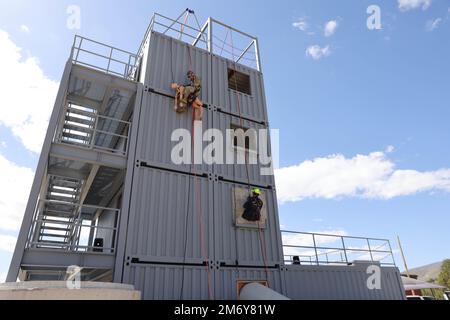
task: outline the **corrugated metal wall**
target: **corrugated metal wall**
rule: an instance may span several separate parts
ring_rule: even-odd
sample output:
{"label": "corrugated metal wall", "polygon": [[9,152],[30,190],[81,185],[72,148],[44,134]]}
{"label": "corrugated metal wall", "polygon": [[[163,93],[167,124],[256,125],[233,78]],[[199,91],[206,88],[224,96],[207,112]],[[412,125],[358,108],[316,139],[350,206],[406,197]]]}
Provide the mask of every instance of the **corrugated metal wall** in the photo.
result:
{"label": "corrugated metal wall", "polygon": [[[217,181],[214,185],[214,230],[215,240],[214,245],[215,259],[228,265],[255,266],[263,266],[266,264],[272,266],[281,264],[283,257],[279,227],[277,204],[274,191],[267,189],[263,190],[267,200],[265,204],[267,210],[268,218],[265,229],[261,229],[261,234],[258,228],[252,228],[236,227],[234,222],[233,193],[233,188],[238,187],[247,187],[245,185],[222,181]],[[266,263],[262,252],[261,243],[266,252]]]}
{"label": "corrugated metal wall", "polygon": [[[141,112],[139,123],[138,143],[136,154],[136,159],[147,162],[149,165],[153,165],[162,168],[186,172],[190,172],[192,167],[188,164],[176,164],[172,162],[171,157],[172,148],[179,142],[171,142],[171,136],[174,130],[179,129],[187,129],[190,135],[192,132],[192,113],[190,107],[186,113],[179,114],[175,112],[173,108],[174,102],[173,98],[150,92],[145,92],[143,96]],[[213,112],[204,107],[202,126],[203,133],[208,128],[213,126]],[[206,164],[196,165],[195,169],[203,173],[212,171],[212,167]],[[199,137],[198,131],[195,135]],[[206,141],[202,147],[207,145]],[[190,139],[187,140],[190,144]]]}
{"label": "corrugated metal wall", "polygon": [[[184,299],[188,300],[195,299],[202,299],[229,300],[238,298],[238,280],[249,281],[268,281],[269,287],[281,293],[285,292],[283,275],[279,269],[268,269],[266,277],[266,271],[261,268],[224,268],[216,266],[208,270],[203,266],[183,266],[167,264],[153,264],[131,263],[124,268],[128,270],[127,277],[124,282],[134,285],[136,289],[141,291],[142,299],[168,299],[173,300]],[[210,286],[211,291],[210,295],[208,286]]]}
{"label": "corrugated metal wall", "polygon": [[[262,175],[261,172],[260,156],[256,155],[258,162],[257,164],[248,164],[247,166],[244,164],[224,164],[214,164],[214,173],[226,179],[243,183],[248,183],[248,178],[251,184],[267,187],[268,186],[274,186],[274,179],[273,175]],[[236,116],[232,116],[221,112],[215,112],[213,121],[214,127],[220,130],[224,136],[224,141],[226,138],[226,130],[231,128],[232,124],[234,126],[242,127],[250,129],[254,129],[258,132],[259,129],[267,129],[267,127],[261,124],[255,122],[242,119]],[[259,147],[259,140],[257,140],[258,145]],[[270,139],[269,141],[269,147],[270,145]],[[247,174],[247,169],[248,171],[248,177]],[[235,153],[234,148],[233,151]],[[225,148],[225,141],[224,146]]]}
{"label": "corrugated metal wall", "polygon": [[145,78],[144,84],[161,93],[173,95],[173,91],[170,87],[172,82],[183,84],[188,82],[186,74],[189,68],[202,78],[202,88],[200,98],[204,103],[212,104],[211,91],[211,58],[209,52],[199,48],[190,46],[186,43],[156,32],[151,33],[148,57],[148,61],[146,65]]}
{"label": "corrugated metal wall", "polygon": [[[136,289],[141,291],[142,299],[151,300],[163,299],[168,300],[175,300],[184,299],[188,300],[195,299],[209,299],[208,286],[208,273],[204,266],[186,266],[145,264],[136,264],[130,263],[130,265],[125,267],[126,273],[128,276],[123,282],[133,284]],[[211,282],[212,284],[214,275],[212,271],[211,276]]]}
{"label": "corrugated metal wall", "polygon": [[[204,260],[203,253],[212,258],[214,238],[212,233],[213,217],[213,206],[212,185],[208,177],[203,177],[144,167],[142,165],[135,169],[135,178],[133,182],[133,191],[131,200],[129,228],[127,246],[127,256],[148,262],[197,263],[202,263]],[[203,244],[200,236],[204,237]]]}
{"label": "corrugated metal wall", "polygon": [[376,299],[391,300],[401,300],[405,298],[398,269],[393,267],[381,267],[381,289],[368,289],[367,280],[370,274],[367,274],[367,267],[371,264],[362,263],[349,266],[297,266],[292,265],[286,267],[285,275],[286,295],[292,299],[365,299],[372,300]]}
{"label": "corrugated metal wall", "polygon": [[[237,115],[248,118],[252,120],[267,122],[267,114],[265,97],[263,79],[263,75],[258,71],[239,64],[236,64],[226,59],[212,54],[212,93],[213,99],[212,104],[219,108],[225,112]],[[228,88],[228,70],[229,68],[246,74],[250,76],[251,96]]]}

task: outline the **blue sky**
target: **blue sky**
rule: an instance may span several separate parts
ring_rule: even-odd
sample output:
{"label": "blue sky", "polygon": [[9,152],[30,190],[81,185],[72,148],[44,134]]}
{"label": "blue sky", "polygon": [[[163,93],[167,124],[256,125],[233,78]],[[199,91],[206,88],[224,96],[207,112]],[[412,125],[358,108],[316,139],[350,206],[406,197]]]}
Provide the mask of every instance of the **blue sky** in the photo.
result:
{"label": "blue sky", "polygon": [[[210,16],[257,36],[259,40],[271,128],[280,128],[280,172],[277,176],[280,218],[283,228],[294,230],[332,232],[347,234],[389,238],[396,249],[395,235],[401,236],[409,266],[417,266],[448,258],[450,251],[446,243],[450,222],[450,134],[449,125],[450,41],[450,2],[434,0],[360,1],[305,0],[288,2],[234,1],[128,1],[119,3],[108,1],[28,1],[0,2],[0,38],[12,48],[21,48],[20,57],[2,56],[4,66],[22,66],[32,74],[23,90],[29,90],[35,78],[41,81],[37,89],[54,94],[75,33],[133,52],[137,50],[151,16],[156,11],[174,18],[188,6],[194,9],[201,23]],[[4,164],[2,174],[16,172],[23,177],[24,187],[13,194],[17,205],[9,207],[4,204],[10,198],[0,199],[1,215],[9,215],[10,227],[0,227],[0,276],[9,266],[11,242],[16,234],[21,215],[10,211],[19,210],[28,197],[28,186],[37,162],[42,125],[29,123],[46,116],[52,106],[54,95],[36,105],[32,104],[33,94],[21,94],[19,90],[17,100],[0,105],[0,164]],[[372,4],[380,6],[382,30],[368,30],[366,8]],[[68,5],[78,5],[81,10],[81,30],[69,30],[66,26]],[[11,73],[1,72],[1,96],[12,93],[3,85],[23,85],[19,77],[11,77]],[[11,104],[16,103],[28,112],[16,117],[10,115]],[[325,27],[328,22],[329,32],[325,36]],[[395,262],[402,265],[398,254]]]}

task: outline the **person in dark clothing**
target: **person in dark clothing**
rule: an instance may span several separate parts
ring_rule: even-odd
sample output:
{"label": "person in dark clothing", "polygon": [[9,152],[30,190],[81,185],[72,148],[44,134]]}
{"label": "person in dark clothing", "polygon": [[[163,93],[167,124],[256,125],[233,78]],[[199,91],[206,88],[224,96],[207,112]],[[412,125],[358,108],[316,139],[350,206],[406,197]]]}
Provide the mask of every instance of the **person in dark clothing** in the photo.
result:
{"label": "person in dark clothing", "polygon": [[249,221],[259,221],[261,217],[261,209],[263,206],[263,201],[258,197],[260,196],[261,192],[259,188],[254,188],[252,191],[252,195],[248,196],[247,200],[244,205],[244,211],[242,215],[243,218]]}

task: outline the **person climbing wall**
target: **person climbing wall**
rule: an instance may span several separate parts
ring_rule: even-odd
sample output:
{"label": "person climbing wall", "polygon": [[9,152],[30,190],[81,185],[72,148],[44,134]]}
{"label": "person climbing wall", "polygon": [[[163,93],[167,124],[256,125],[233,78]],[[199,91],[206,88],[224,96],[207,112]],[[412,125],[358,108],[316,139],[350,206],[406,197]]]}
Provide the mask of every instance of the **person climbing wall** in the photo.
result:
{"label": "person climbing wall", "polygon": [[182,113],[186,111],[188,106],[191,105],[195,110],[195,120],[201,120],[203,112],[203,104],[199,97],[201,89],[201,78],[194,73],[194,72],[190,70],[186,73],[190,83],[183,85],[178,85],[176,82],[171,84],[172,89],[176,90],[175,103],[175,112]]}
{"label": "person climbing wall", "polygon": [[254,188],[252,191],[252,195],[248,196],[247,201],[243,204],[244,210],[242,217],[247,220],[252,222],[256,221],[259,221],[261,217],[261,210],[263,206],[263,202],[259,197],[262,191],[258,188]]}

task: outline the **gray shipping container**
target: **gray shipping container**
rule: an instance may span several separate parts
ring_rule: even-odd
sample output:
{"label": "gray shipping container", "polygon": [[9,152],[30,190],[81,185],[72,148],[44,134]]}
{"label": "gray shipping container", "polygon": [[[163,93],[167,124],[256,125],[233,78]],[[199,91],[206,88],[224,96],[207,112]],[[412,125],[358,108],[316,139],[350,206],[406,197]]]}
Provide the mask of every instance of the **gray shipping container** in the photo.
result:
{"label": "gray shipping container", "polygon": [[208,272],[204,266],[191,266],[143,264],[136,264],[132,263],[125,267],[125,272],[124,283],[134,284],[136,290],[140,290],[142,299],[151,300],[175,300],[184,299],[188,300],[195,299],[200,299],[204,300],[209,299],[208,282],[208,274],[209,272],[211,291],[213,290],[213,283],[214,271]]}
{"label": "gray shipping container", "polygon": [[[178,144],[178,141],[172,142],[171,137],[172,133],[177,129],[186,129],[192,135],[192,112],[190,107],[187,112],[180,114],[176,113],[173,108],[174,100],[166,96],[154,93],[144,92],[143,97],[139,122],[139,127],[138,140],[136,152],[136,160],[144,161],[151,165],[167,169],[188,172],[192,170],[190,164],[175,164],[171,158],[172,148]],[[213,112],[204,108],[202,127],[203,132],[213,125]],[[205,163],[201,165],[196,165],[195,169],[201,172],[210,172],[213,168]],[[199,137],[199,132],[194,132],[195,137]],[[207,146],[207,142],[203,142],[203,147]]]}
{"label": "gray shipping container", "polygon": [[[215,240],[214,244],[215,260],[226,263],[227,265],[254,266],[263,266],[266,264],[269,266],[281,265],[283,260],[282,244],[280,233],[275,190],[263,189],[266,200],[265,206],[267,211],[268,217],[265,228],[260,229],[253,227],[237,227],[234,222],[233,193],[233,188],[237,188],[248,187],[245,185],[222,181],[217,181],[214,185],[214,230]],[[262,253],[262,248],[265,248],[266,254],[266,262]]]}
{"label": "gray shipping container", "polygon": [[187,263],[203,263],[206,257],[212,257],[214,238],[212,233],[213,211],[212,183],[209,178],[144,167],[134,168],[133,190],[130,207],[130,216],[129,220],[127,245],[125,257],[137,258],[141,261],[148,262]]}
{"label": "gray shipping container", "polygon": [[151,34],[148,49],[148,59],[145,66],[145,76],[144,85],[145,85],[161,93],[173,95],[174,91],[170,86],[173,81],[179,84],[184,84],[188,82],[186,74],[190,69],[202,79],[202,88],[200,98],[203,102],[209,104],[212,102],[211,95],[211,57],[208,51],[196,47],[190,46],[186,43],[154,31]]}
{"label": "gray shipping container", "polygon": [[381,289],[368,289],[367,282],[369,275],[366,268],[376,262],[357,262],[353,265],[348,266],[338,265],[316,266],[291,265],[285,267],[285,271],[286,295],[292,299],[343,299],[347,300],[356,299],[401,300],[405,298],[404,291],[399,272],[396,267],[381,267]]}
{"label": "gray shipping container", "polygon": [[265,270],[261,268],[222,268],[217,266],[207,269],[207,266],[185,266],[165,264],[153,264],[131,263],[125,267],[126,275],[124,278],[125,283],[133,284],[137,290],[141,290],[142,299],[167,299],[174,300],[183,299],[187,300],[196,299],[204,299],[227,300],[238,298],[238,281],[268,281],[269,287],[281,293],[285,292],[284,285],[283,276],[280,270],[276,269],[268,269],[266,274]]}
{"label": "gray shipping container", "polygon": [[[213,100],[212,104],[224,111],[236,115],[240,115],[252,120],[267,122],[267,116],[263,77],[262,73],[254,69],[249,68],[216,55],[212,55],[212,92]],[[250,95],[233,90],[229,88],[228,79],[228,75],[229,69],[244,73],[250,77]],[[233,81],[230,86],[233,87]]]}

